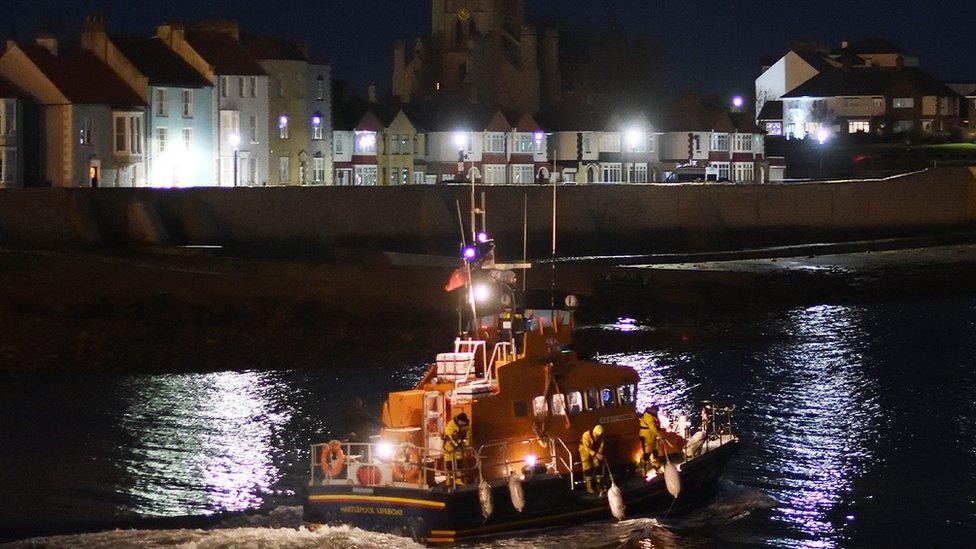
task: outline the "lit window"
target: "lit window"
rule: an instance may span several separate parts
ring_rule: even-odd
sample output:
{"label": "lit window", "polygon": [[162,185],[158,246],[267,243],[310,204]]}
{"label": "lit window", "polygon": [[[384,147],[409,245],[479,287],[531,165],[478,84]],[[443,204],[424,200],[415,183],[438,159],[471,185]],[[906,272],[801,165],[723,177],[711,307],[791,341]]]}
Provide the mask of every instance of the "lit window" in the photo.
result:
{"label": "lit window", "polygon": [[515,141],[515,152],[524,153],[530,153],[535,151],[535,145],[533,135],[520,133],[521,134],[516,134]]}
{"label": "lit window", "polygon": [[629,406],[635,404],[636,386],[633,384],[626,384],[618,387],[618,395],[619,401],[622,406]]}
{"label": "lit window", "polygon": [[575,415],[583,412],[583,399],[582,394],[578,391],[574,391],[567,394],[569,415]]}
{"label": "lit window", "polygon": [[322,114],[317,112],[312,117],[311,121],[313,133],[313,139],[318,140],[323,139],[323,118]]}
{"label": "lit window", "polygon": [[545,418],[548,414],[548,407],[547,400],[545,396],[538,396],[533,399],[533,414],[536,420],[541,420]]}
{"label": "lit window", "polygon": [[606,387],[601,390],[601,403],[604,408],[609,408],[617,406],[616,397],[616,393],[614,389],[609,387]]}
{"label": "lit window", "polygon": [[766,134],[772,136],[779,136],[783,135],[783,131],[782,122],[766,122],[765,125]]}
{"label": "lit window", "polygon": [[565,416],[567,412],[566,407],[566,403],[565,396],[560,393],[556,393],[551,396],[551,408],[553,416]]}
{"label": "lit window", "polygon": [[848,123],[848,127],[849,133],[860,133],[858,132],[866,133],[870,132],[870,122],[866,120],[849,120]]}
{"label": "lit window", "polygon": [[600,144],[601,152],[620,152],[620,137],[619,133],[613,132],[607,132],[602,135]]}
{"label": "lit window", "polygon": [[357,131],[355,134],[355,154],[360,155],[371,155],[376,154],[376,150],[377,141],[375,132],[361,131]]}
{"label": "lit window", "polygon": [[534,182],[534,170],[532,165],[514,165],[512,168],[512,183],[517,184],[530,184]]}
{"label": "lit window", "polygon": [[893,98],[893,108],[913,108],[915,104],[914,99],[910,97],[908,98]]}
{"label": "lit window", "polygon": [[355,166],[355,178],[354,185],[374,186],[377,185],[377,166]]}
{"label": "lit window", "polygon": [[89,118],[83,118],[81,122],[81,127],[79,133],[79,144],[81,145],[90,146],[92,143],[92,120]]}
{"label": "lit window", "polygon": [[289,139],[289,119],[287,115],[280,115],[278,121],[279,134],[279,138],[283,140]]}

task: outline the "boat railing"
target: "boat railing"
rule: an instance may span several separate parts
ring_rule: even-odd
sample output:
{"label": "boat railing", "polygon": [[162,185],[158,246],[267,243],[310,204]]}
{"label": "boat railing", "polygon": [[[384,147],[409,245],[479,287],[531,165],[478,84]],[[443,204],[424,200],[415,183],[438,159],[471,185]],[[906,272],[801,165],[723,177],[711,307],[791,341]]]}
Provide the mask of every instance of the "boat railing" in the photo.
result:
{"label": "boat railing", "polygon": [[514,347],[511,342],[505,341],[500,341],[495,344],[488,367],[486,369],[486,380],[491,381],[493,374],[494,376],[496,366],[499,361],[503,361],[506,363],[514,361],[515,358]]}
{"label": "boat railing", "polygon": [[575,484],[572,453],[561,439],[551,437],[545,438],[534,437],[524,439],[504,441],[483,445],[477,449],[479,476],[491,478],[516,474],[521,474],[526,466],[545,465],[548,471],[557,474],[564,472],[569,474],[571,486]]}
{"label": "boat railing", "polygon": [[[432,452],[408,442],[396,444],[388,442],[376,442],[364,443],[331,441],[326,443],[312,444],[309,482],[314,485],[393,486],[426,489],[441,485],[452,491],[457,487],[454,478],[461,479],[460,485],[476,481],[481,470],[480,458],[471,447],[465,450],[456,470],[449,466],[450,459],[444,459],[442,452]],[[334,461],[327,462],[323,468],[323,456],[331,456],[341,462],[333,467]],[[342,451],[333,453],[335,447]]]}

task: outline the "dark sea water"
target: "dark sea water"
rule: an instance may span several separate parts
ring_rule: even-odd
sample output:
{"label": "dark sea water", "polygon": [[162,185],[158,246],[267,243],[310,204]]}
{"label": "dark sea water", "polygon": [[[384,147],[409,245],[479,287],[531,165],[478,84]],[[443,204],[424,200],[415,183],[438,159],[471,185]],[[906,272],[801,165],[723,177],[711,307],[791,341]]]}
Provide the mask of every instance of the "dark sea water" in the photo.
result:
{"label": "dark sea water", "polygon": [[[712,505],[681,519],[638,519],[615,524],[600,523],[497,542],[501,546],[585,546],[700,547],[741,544],[792,547],[909,546],[971,546],[976,536],[976,295],[929,300],[893,299],[882,303],[810,306],[774,312],[694,318],[611,320],[582,328],[578,340],[602,360],[630,365],[641,373],[639,406],[656,402],[671,410],[696,410],[703,398],[737,404],[736,425],[745,445],[728,467],[719,496]],[[324,364],[318,371],[249,371],[200,374],[21,378],[0,378],[0,529],[27,528],[40,532],[98,521],[108,524],[137,517],[186,517],[238,511],[294,508],[307,468],[308,447],[337,424],[338,414],[354,394],[377,406],[387,391],[415,382],[425,368],[420,360],[394,371],[373,367],[365,356],[361,363]],[[389,537],[338,530],[315,544],[332,544],[389,545]],[[668,345],[650,336],[662,328],[687,335]],[[72,539],[72,545],[113,543],[91,535]],[[166,526],[179,529],[182,518]]]}

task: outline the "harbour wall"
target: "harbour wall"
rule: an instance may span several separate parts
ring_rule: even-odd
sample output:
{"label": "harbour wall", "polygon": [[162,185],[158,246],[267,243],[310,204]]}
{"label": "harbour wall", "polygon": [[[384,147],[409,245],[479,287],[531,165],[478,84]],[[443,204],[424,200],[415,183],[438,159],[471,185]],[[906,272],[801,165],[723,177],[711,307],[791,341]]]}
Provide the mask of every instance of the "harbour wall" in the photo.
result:
{"label": "harbour wall", "polygon": [[[327,187],[151,189],[74,189],[40,188],[0,190],[0,246],[25,248],[120,247],[167,245],[214,245],[245,253],[326,256],[366,250],[448,255],[456,250],[460,236],[458,204],[467,227],[470,187],[459,185],[387,187]],[[756,247],[916,235],[970,229],[976,226],[976,175],[971,168],[939,168],[880,180],[749,185],[723,184],[574,185],[557,187],[557,227],[559,255],[628,254],[732,250]],[[519,257],[522,251],[523,212],[527,212],[530,257],[547,257],[550,247],[552,186],[484,186],[477,189],[488,198],[488,229],[499,241],[500,257]]]}

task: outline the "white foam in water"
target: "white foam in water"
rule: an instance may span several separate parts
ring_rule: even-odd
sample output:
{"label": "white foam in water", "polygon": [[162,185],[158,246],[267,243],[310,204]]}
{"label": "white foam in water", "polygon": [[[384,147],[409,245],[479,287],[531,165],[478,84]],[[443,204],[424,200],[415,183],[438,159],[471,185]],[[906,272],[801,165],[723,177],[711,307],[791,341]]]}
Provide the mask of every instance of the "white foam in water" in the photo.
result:
{"label": "white foam in water", "polygon": [[177,547],[192,549],[216,549],[245,547],[259,549],[313,549],[332,548],[423,547],[408,539],[396,536],[369,532],[347,526],[322,527],[313,531],[303,527],[296,528],[234,528],[207,530],[119,530],[99,533],[35,538],[13,543],[10,548],[60,548],[95,549],[112,548]]}

